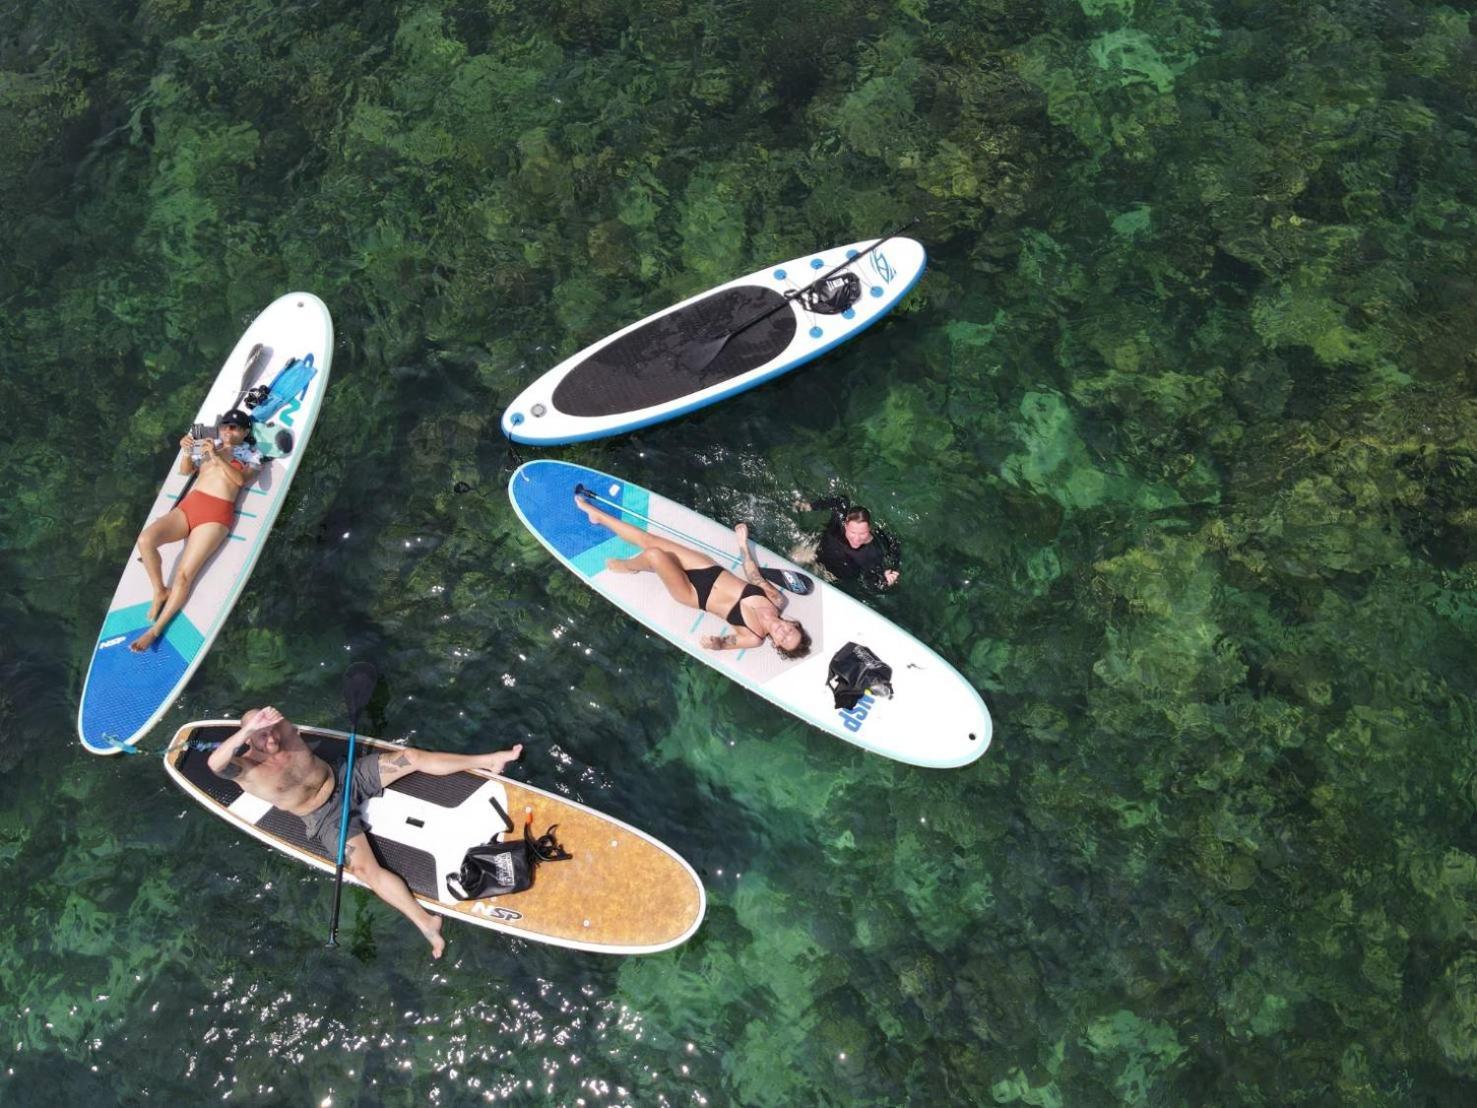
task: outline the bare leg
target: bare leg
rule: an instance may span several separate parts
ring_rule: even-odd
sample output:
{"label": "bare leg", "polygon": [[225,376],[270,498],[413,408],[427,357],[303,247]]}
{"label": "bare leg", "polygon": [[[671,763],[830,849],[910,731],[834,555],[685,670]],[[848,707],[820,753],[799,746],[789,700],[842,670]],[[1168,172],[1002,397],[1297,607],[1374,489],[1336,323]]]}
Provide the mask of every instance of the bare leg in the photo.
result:
{"label": "bare leg", "polygon": [[349,840],[345,847],[345,868],[383,900],[411,921],[431,945],[433,958],[440,959],[445,947],[445,940],[441,934],[441,920],[421,906],[403,879],[397,874],[382,867],[376,859],[365,835],[361,832]]}
{"label": "bare leg", "polygon": [[206,560],[219,546],[229,533],[229,528],[220,523],[203,523],[189,533],[184,550],[176,567],[164,606],[152,626],[130,646],[133,651],[140,652],[149,648],[164,631],[170,621],[184,605],[188,598],[197,573]]}
{"label": "bare leg", "polygon": [[434,776],[443,776],[470,770],[481,770],[494,774],[501,773],[506,766],[520,756],[523,748],[521,743],[510,749],[487,754],[471,755],[424,751],[410,748],[382,755],[379,764],[381,784],[386,786],[406,774],[419,771]]}
{"label": "bare leg", "polygon": [[146,527],[140,535],[138,542],[140,558],[155,595],[147,616],[150,623],[155,621],[167,598],[168,591],[162,579],[162,561],[158,551],[160,546],[186,539],[189,532],[188,522],[183,511],[176,507]]}
{"label": "bare leg", "polygon": [[675,556],[664,550],[652,548],[628,559],[609,559],[606,567],[617,572],[632,573],[648,570],[657,574],[671,597],[686,607],[697,608],[697,592],[682,565]]}
{"label": "bare leg", "polygon": [[714,559],[681,543],[640,529],[603,511],[593,503],[577,496],[574,501],[592,523],[606,528],[619,537],[644,551],[655,550],[664,551],[674,556],[683,568],[690,569],[702,568],[719,564]]}

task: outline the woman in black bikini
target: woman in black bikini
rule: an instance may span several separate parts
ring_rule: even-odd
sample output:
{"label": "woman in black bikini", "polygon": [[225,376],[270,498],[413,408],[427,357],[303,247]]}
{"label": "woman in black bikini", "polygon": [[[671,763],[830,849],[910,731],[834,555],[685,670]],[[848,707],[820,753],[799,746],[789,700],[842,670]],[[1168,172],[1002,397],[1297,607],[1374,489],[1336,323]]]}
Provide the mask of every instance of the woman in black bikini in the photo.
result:
{"label": "woman in black bikini", "polygon": [[749,550],[747,524],[738,524],[735,529],[747,582],[708,556],[672,540],[648,533],[604,512],[577,492],[574,501],[593,523],[608,529],[640,549],[640,553],[625,559],[608,559],[605,566],[613,572],[630,573],[649,571],[656,573],[672,597],[684,605],[720,616],[735,628],[731,636],[703,635],[700,644],[710,650],[754,648],[769,640],[781,657],[794,660],[808,654],[812,640],[798,621],[783,618],[780,613],[785,601],[782,593],[763,578]]}

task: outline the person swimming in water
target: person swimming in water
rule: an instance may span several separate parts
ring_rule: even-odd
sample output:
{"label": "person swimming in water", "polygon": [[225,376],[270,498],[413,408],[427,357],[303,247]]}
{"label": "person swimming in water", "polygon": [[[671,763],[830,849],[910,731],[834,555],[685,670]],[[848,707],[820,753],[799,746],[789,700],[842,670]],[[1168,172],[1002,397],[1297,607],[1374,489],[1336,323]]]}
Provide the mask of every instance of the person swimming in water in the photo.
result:
{"label": "person swimming in water", "polygon": [[832,515],[815,549],[814,559],[839,581],[860,581],[872,589],[881,591],[892,587],[899,580],[901,551],[899,542],[887,531],[872,526],[872,516],[866,508],[853,504],[843,495],[809,500],[797,500],[795,507],[802,512],[829,510]]}
{"label": "person swimming in water", "polygon": [[[251,416],[234,408],[220,419],[219,439],[182,436],[179,474],[198,474],[188,494],[173,509],[143,529],[138,541],[139,554],[155,595],[147,615],[151,625],[129,648],[137,653],[149,649],[162,634],[189,597],[195,578],[203,565],[227,537],[234,522],[236,496],[261,468],[261,455],[248,445]],[[186,544],[176,565],[171,584],[164,585],[159,547],[183,540]]]}
{"label": "person swimming in water", "polygon": [[640,553],[626,559],[608,558],[606,568],[617,573],[655,572],[671,596],[681,604],[719,616],[735,628],[731,635],[703,635],[699,643],[708,650],[743,649],[757,647],[768,640],[783,659],[797,659],[807,656],[812,640],[800,622],[781,616],[786,598],[763,577],[749,550],[747,524],[740,523],[734,528],[747,580],[726,569],[706,555],[673,540],[648,533],[602,511],[588,498],[589,492],[581,486],[576,488],[575,503],[594,525],[603,527],[640,549]]}

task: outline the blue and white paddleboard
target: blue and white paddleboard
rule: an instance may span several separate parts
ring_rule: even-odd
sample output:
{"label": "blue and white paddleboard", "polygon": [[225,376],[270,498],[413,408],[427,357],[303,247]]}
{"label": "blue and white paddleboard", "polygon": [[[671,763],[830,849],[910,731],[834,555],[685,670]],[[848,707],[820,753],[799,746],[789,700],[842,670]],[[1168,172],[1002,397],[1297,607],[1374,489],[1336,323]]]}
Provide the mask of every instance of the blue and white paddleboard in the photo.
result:
{"label": "blue and white paddleboard", "polygon": [[[923,275],[927,254],[919,241],[893,236],[867,254],[875,239],[822,251],[772,266],[710,290],[642,319],[569,357],[526,388],[505,411],[501,428],[512,440],[532,444],[551,445],[601,438],[671,419],[749,389],[805,363],[863,331],[893,308]],[[784,294],[798,291],[849,258],[854,259],[835,279],[857,278],[857,299],[842,311],[832,314],[800,297],[784,303]],[[693,350],[773,307],[779,310],[733,337],[715,358],[692,358]]]}
{"label": "blue and white paddleboard", "polygon": [[[606,559],[630,557],[638,548],[588,520],[574,502],[574,488],[581,483],[600,498],[599,507],[641,529],[701,549],[720,564],[737,569],[740,560],[732,530],[656,494],[605,473],[561,461],[539,460],[521,465],[510,482],[510,499],[519,517],[544,546],[591,587],[648,628],[744,686],[832,736],[909,765],[942,768],[961,766],[981,757],[991,741],[990,715],[977,691],[937,653],[870,608],[820,580],[807,595],[789,595],[784,615],[800,620],[813,639],[809,656],[787,662],[768,644],[749,650],[708,651],[699,644],[702,635],[723,633],[729,627],[720,616],[694,610],[673,600],[654,573],[614,573],[606,569]],[[828,680],[831,657],[849,641],[868,647],[892,668],[892,697],[866,696],[850,711],[837,710]],[[800,572],[794,564],[756,544],[759,565]]]}
{"label": "blue and white paddleboard", "polygon": [[[213,424],[236,403],[246,384],[269,385],[291,361],[311,355],[317,371],[300,397],[287,403],[253,432],[270,459],[237,498],[235,520],[228,538],[202,569],[187,603],[150,650],[134,653],[128,647],[147,629],[152,590],[135,545],[116,589],[93,652],[79,707],[78,728],[83,745],[94,754],[115,754],[137,742],[164,714],[206,655],[250,575],[299,466],[327,386],[332,357],[333,327],[327,307],[314,295],[296,291],[274,301],[255,320],[234,347],[193,419],[178,412],[178,432],[187,432],[192,423]],[[174,458],[169,473],[144,522],[145,527],[174,508],[192,478],[178,473]],[[169,583],[184,542],[161,548],[163,579]]]}

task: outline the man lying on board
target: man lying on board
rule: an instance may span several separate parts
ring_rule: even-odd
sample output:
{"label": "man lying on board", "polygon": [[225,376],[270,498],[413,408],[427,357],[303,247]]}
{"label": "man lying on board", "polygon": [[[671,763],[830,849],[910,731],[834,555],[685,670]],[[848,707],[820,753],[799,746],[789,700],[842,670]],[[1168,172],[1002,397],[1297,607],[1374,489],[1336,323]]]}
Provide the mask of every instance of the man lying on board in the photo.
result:
{"label": "man lying on board", "polygon": [[[212,751],[207,764],[216,775],[233,781],[248,793],[303,819],[309,838],[323,847],[330,858],[337,858],[343,797],[343,761],[335,769],[312,752],[296,727],[271,706],[245,712],[239,729]],[[367,841],[361,807],[399,778],[416,771],[439,777],[477,768],[496,774],[522,753],[520,743],[509,750],[479,755],[457,755],[404,748],[393,753],[372,753],[355,757],[343,867],[392,907],[406,916],[430,943],[434,959],[440,957],[445,947],[440,917],[424,910],[401,877],[380,865]]]}

